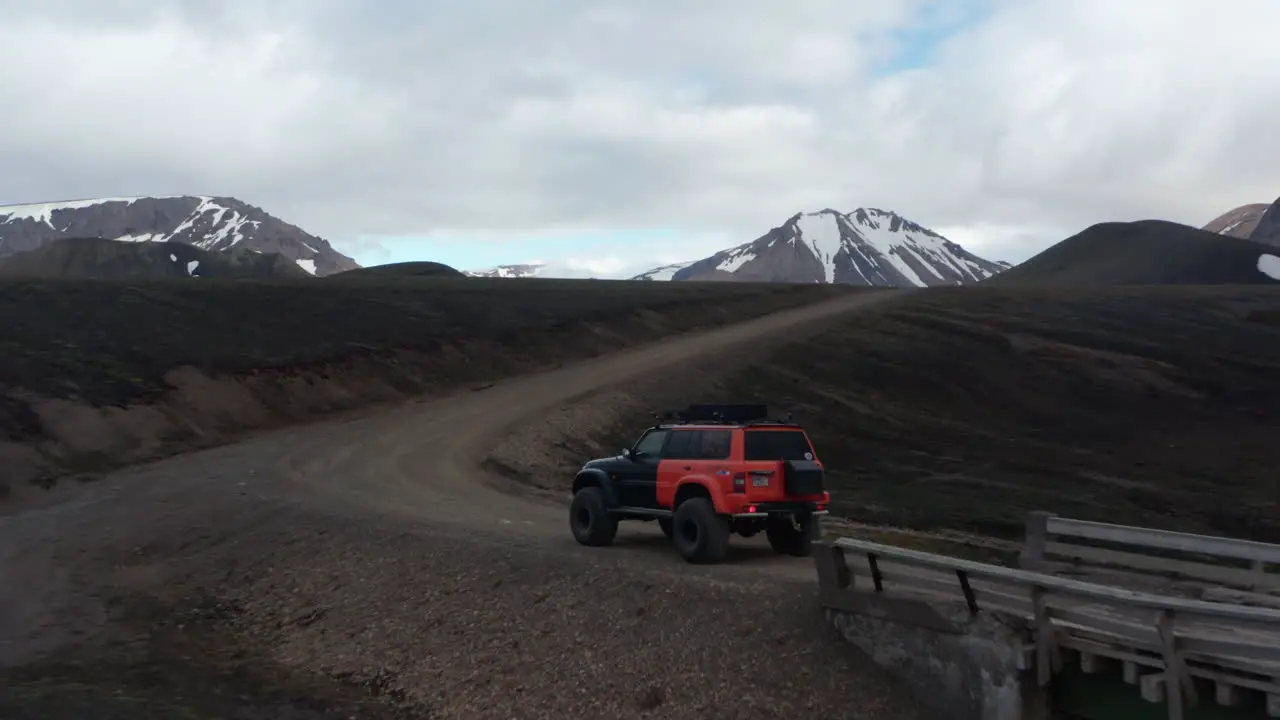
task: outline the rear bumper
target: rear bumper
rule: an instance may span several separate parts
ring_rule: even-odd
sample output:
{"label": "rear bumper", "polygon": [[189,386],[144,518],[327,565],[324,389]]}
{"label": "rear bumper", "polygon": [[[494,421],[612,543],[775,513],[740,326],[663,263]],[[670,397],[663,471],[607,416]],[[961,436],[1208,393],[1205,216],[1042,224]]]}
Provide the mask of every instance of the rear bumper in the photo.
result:
{"label": "rear bumper", "polygon": [[814,516],[821,516],[829,514],[826,502],[812,501],[786,501],[781,502],[744,503],[740,511],[730,514],[735,518],[762,518],[777,514],[788,514]]}

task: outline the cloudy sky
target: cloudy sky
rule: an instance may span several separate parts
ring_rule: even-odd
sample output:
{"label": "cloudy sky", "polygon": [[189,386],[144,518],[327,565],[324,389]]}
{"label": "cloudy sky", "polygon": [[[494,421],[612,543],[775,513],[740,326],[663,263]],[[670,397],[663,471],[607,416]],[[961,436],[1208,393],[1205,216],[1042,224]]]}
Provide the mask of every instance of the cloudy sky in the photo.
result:
{"label": "cloudy sky", "polygon": [[1264,0],[378,0],[0,0],[0,204],[104,196],[190,193],[235,195],[328,239],[366,265],[406,259],[438,259],[466,268],[535,260],[607,275],[700,256],[756,237],[801,209],[890,207],[990,258],[1018,261],[1092,222],[1157,217],[1199,225],[1231,207],[1280,196],[1280,42],[1280,1]]}

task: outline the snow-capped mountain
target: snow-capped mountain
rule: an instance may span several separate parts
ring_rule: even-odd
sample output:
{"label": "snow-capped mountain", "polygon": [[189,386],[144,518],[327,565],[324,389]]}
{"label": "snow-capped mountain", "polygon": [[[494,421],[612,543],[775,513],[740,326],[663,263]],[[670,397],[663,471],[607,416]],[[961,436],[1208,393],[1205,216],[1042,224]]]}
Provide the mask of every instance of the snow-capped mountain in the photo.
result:
{"label": "snow-capped mountain", "polygon": [[534,261],[525,263],[501,265],[485,269],[464,271],[464,274],[470,277],[510,278],[578,279],[594,279],[615,277],[613,273],[585,267],[579,262],[569,261],[547,263],[549,262]]}
{"label": "snow-capped mountain", "polygon": [[678,272],[694,264],[695,261],[690,261],[665,265],[658,267],[636,276],[629,279],[633,280],[666,281],[672,280],[674,275]]}
{"label": "snow-capped mountain", "polygon": [[[846,215],[830,209],[809,213],[799,213],[758,239],[675,269],[670,275],[671,280],[741,280],[804,283],[833,283],[876,286],[919,286],[952,285],[980,281],[1006,269],[1008,265],[980,258],[935,232],[888,211],[862,207]],[[662,267],[638,277],[652,274],[656,280],[664,273]]]}
{"label": "snow-capped mountain", "polygon": [[267,213],[261,209],[230,197],[173,196],[105,198],[19,205],[0,206],[0,257],[38,248],[51,241],[68,238],[83,237],[142,242],[179,242],[210,251],[222,251],[233,247],[265,253],[278,253],[313,275],[322,276],[360,267],[355,261],[334,249],[329,243]]}
{"label": "snow-capped mountain", "polygon": [[523,278],[538,277],[548,266],[544,263],[527,263],[523,264],[514,264],[497,266],[489,269],[464,271],[465,276],[473,277],[516,278]]}

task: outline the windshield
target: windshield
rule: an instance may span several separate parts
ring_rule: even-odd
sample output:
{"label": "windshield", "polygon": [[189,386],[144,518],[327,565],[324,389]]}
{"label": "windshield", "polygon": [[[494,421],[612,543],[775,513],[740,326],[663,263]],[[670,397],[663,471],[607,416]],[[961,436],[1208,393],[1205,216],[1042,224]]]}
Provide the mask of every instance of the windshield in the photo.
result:
{"label": "windshield", "polygon": [[633,447],[633,452],[637,455],[650,455],[655,456],[660,452],[667,435],[667,431],[663,430],[651,430],[642,437]]}
{"label": "windshield", "polygon": [[806,460],[815,460],[815,455],[805,433],[799,430],[751,430],[744,433],[744,460],[751,461]]}

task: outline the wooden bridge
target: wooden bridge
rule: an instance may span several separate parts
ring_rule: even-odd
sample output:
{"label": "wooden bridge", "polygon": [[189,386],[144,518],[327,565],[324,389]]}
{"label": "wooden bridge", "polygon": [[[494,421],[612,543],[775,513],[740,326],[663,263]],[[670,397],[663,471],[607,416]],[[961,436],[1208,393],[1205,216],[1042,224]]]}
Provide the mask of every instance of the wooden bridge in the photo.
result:
{"label": "wooden bridge", "polygon": [[896,667],[954,717],[991,718],[1173,718],[1280,718],[1280,545],[1067,519],[1035,512],[1028,519],[1026,541],[1016,569],[855,539],[840,539],[815,551],[823,606],[848,639],[885,663]]}

